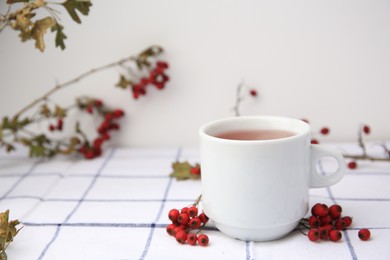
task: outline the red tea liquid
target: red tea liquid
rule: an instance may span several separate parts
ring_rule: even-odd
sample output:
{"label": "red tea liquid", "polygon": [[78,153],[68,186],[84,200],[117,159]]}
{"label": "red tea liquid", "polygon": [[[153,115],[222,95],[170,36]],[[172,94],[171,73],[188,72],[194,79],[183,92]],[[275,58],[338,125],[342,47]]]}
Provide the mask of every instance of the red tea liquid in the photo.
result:
{"label": "red tea liquid", "polygon": [[239,140],[267,140],[284,138],[292,136],[297,134],[291,131],[274,129],[258,129],[256,130],[238,130],[222,132],[220,133],[215,135],[215,137],[222,138],[222,139]]}

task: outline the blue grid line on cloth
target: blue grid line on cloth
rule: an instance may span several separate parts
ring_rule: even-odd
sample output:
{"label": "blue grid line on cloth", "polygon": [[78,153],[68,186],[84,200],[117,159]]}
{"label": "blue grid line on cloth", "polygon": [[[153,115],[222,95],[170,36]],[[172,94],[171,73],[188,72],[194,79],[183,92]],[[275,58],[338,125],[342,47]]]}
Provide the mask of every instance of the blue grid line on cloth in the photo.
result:
{"label": "blue grid line on cloth", "polygon": [[[114,152],[115,154],[115,149],[112,149],[106,159],[105,159],[95,175],[92,178],[92,180],[90,184],[85,191],[81,198],[81,199],[67,216],[63,222],[66,223],[70,219],[80,206],[84,198],[85,198],[96,182],[97,178],[98,178],[102,171],[113,156]],[[61,225],[58,225],[55,233],[52,238],[49,242],[45,247],[38,258],[38,259],[42,259],[51,246],[55,241],[60,233]]]}
{"label": "blue grid line on cloth", "polygon": [[[349,236],[348,231],[344,231],[344,236],[350,253],[353,260],[357,260],[358,259],[354,248],[352,244]],[[337,202],[333,195],[332,190],[331,192],[331,187],[327,186],[329,187],[326,187],[326,190],[330,199],[332,200],[333,204],[337,204]],[[323,167],[323,165],[320,160],[318,163],[321,174],[325,176],[326,172]]]}
{"label": "blue grid line on cloth", "polygon": [[36,161],[38,162],[34,162],[33,164],[24,174],[20,175],[20,178],[12,185],[8,191],[4,193],[2,197],[0,197],[0,201],[7,197],[16,187],[32,173],[35,168],[41,161]]}
{"label": "blue grid line on cloth", "polygon": [[[150,229],[150,232],[148,237],[143,251],[142,254],[139,259],[142,260],[145,258],[149,250],[152,240],[154,232],[156,225],[156,223],[159,219],[160,218],[165,205],[166,200],[172,184],[173,178],[170,178],[170,179],[167,185],[164,193],[163,198],[161,201],[161,205],[159,210],[155,219],[155,221],[152,225]],[[176,157],[175,160],[178,161],[179,161],[182,151],[182,150],[180,147],[177,151]]]}

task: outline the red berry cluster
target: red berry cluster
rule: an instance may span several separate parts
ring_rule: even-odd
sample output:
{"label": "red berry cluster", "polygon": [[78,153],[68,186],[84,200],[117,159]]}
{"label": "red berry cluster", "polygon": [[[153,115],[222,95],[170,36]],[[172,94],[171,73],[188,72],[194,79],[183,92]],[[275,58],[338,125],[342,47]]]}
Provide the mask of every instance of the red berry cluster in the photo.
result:
{"label": "red berry cluster", "polygon": [[121,129],[119,125],[116,121],[124,116],[124,110],[118,109],[111,111],[106,110],[103,106],[103,102],[97,99],[95,100],[88,100],[87,104],[81,103],[79,105],[80,109],[85,109],[86,112],[92,114],[96,110],[97,113],[102,115],[104,118],[102,122],[99,126],[97,130],[99,136],[95,138],[91,145],[88,140],[85,140],[83,144],[78,151],[87,159],[92,159],[100,156],[102,152],[102,146],[104,142],[110,139],[110,131]]}
{"label": "red berry cluster", "polygon": [[49,131],[53,132],[54,131],[59,130],[57,131],[62,131],[63,127],[63,120],[62,118],[58,118],[56,124],[57,125],[51,124],[49,126]]}
{"label": "red berry cluster", "polygon": [[146,88],[148,85],[152,85],[161,90],[162,89],[164,88],[166,83],[169,79],[168,75],[164,72],[169,66],[167,62],[163,61],[157,61],[155,67],[149,71],[149,75],[140,79],[138,83],[134,84],[132,84],[131,89],[134,99],[138,99],[140,95],[145,95],[146,93]]}
{"label": "red berry cluster", "polygon": [[[172,223],[172,224],[167,225],[166,229],[167,233],[175,238],[178,243],[183,244],[187,243],[191,245],[196,245],[196,243],[202,246],[207,246],[209,242],[208,236],[204,234],[197,234],[204,227],[208,220],[208,218],[203,211],[198,216],[198,208],[194,205],[182,208],[180,211],[177,209],[170,209],[168,216]],[[197,233],[191,233],[191,231],[199,229]]]}
{"label": "red berry cluster", "polygon": [[[318,203],[311,208],[311,213],[312,215],[308,218],[302,220],[299,227],[303,226],[309,229],[307,236],[310,241],[329,240],[335,242],[341,240],[342,236],[341,230],[342,231],[351,226],[352,222],[352,218],[349,216],[342,216],[342,207],[336,204],[332,205],[329,208],[326,204]],[[366,239],[360,239],[364,240],[368,240],[370,234],[367,229],[361,229],[358,236]],[[362,232],[362,236],[360,235]]]}

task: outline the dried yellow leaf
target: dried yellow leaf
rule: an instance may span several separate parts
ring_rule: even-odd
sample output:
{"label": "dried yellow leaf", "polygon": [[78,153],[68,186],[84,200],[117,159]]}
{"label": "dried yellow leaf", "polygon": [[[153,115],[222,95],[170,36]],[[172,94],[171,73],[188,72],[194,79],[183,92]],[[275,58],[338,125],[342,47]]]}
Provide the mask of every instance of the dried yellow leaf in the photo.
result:
{"label": "dried yellow leaf", "polygon": [[39,49],[42,53],[44,51],[45,47],[45,45],[43,37],[47,30],[56,24],[55,20],[51,17],[46,17],[35,22],[31,31],[31,35],[34,40],[36,41],[35,43],[35,47]]}

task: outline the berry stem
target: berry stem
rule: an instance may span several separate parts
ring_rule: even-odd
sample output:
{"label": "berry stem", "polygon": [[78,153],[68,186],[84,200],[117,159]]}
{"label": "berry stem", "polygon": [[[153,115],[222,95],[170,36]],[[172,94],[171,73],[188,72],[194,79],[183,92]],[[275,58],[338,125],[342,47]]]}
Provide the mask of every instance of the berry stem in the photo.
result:
{"label": "berry stem", "polygon": [[202,196],[202,194],[200,194],[192,205],[195,206],[197,206],[201,200]]}

